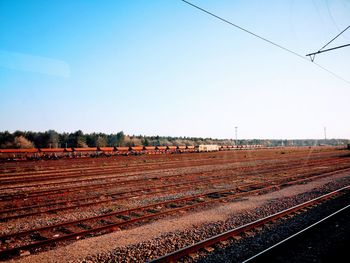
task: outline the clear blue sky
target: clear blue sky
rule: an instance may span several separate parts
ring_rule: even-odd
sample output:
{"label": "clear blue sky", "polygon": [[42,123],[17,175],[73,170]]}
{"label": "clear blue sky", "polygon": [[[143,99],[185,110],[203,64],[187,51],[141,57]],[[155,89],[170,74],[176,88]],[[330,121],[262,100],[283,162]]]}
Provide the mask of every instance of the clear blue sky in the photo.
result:
{"label": "clear blue sky", "polygon": [[[30,130],[39,131],[54,129],[58,131],[115,132],[122,130],[128,134],[215,137],[220,138],[234,138],[234,127],[238,126],[238,138],[323,138],[323,126],[327,126],[328,138],[350,138],[350,85],[321,70],[312,64],[249,35],[194,9],[178,0],[72,1],[32,1],[0,0],[0,130]],[[345,0],[319,1],[290,0],[280,1],[221,1],[193,0],[194,3],[252,31],[304,55],[317,50],[350,24],[350,2]],[[315,61],[350,81],[350,47],[317,56]],[[334,46],[350,43],[350,29],[330,45]]]}

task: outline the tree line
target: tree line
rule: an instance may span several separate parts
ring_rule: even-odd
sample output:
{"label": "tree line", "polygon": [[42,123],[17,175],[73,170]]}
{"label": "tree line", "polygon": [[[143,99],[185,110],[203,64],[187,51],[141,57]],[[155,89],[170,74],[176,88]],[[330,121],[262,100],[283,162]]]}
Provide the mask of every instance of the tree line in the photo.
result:
{"label": "tree line", "polygon": [[220,139],[192,137],[151,136],[133,135],[127,135],[122,131],[113,134],[97,133],[84,133],[80,130],[70,133],[59,133],[53,130],[49,130],[44,132],[20,131],[16,131],[12,133],[7,131],[0,133],[0,148],[48,148],[95,147],[118,146],[156,146],[160,145],[167,146],[190,145],[210,144],[225,145],[255,145],[259,144],[265,146],[304,146],[327,145],[346,145],[350,141],[345,139],[313,140],[315,139],[295,140],[274,140],[252,139],[246,140]]}
{"label": "tree line", "polygon": [[219,140],[208,138],[178,137],[160,136],[125,135],[123,131],[121,131],[114,134],[96,133],[84,133],[80,130],[72,133],[59,133],[53,130],[49,130],[44,132],[18,131],[11,133],[7,131],[3,132],[0,132],[0,148],[46,148],[95,147],[118,146],[155,146],[162,145],[166,146],[177,145],[219,144],[232,144],[232,141],[228,140]]}

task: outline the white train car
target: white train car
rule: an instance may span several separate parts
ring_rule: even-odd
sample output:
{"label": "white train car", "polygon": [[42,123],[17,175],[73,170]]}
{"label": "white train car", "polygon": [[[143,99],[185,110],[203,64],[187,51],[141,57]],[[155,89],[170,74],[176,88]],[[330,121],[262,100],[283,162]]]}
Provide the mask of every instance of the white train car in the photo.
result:
{"label": "white train car", "polygon": [[219,146],[217,145],[199,145],[198,147],[198,151],[200,152],[204,152],[219,151]]}

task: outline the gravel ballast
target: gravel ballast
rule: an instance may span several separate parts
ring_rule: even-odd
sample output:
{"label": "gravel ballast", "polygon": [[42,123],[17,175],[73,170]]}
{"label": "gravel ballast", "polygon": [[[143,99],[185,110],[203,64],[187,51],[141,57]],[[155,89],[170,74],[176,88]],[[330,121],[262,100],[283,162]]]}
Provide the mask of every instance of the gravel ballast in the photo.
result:
{"label": "gravel ballast", "polygon": [[231,203],[219,204],[207,210],[185,214],[180,217],[176,216],[169,218],[159,220],[146,225],[131,229],[116,232],[106,235],[82,240],[70,245],[53,250],[30,256],[17,259],[18,262],[142,262],[150,260],[185,246],[236,227],[311,199],[346,185],[350,184],[350,178],[349,174],[340,174],[340,175],[323,178],[306,184],[291,186],[275,192],[268,193],[263,195],[250,197],[246,199]]}
{"label": "gravel ballast", "polygon": [[[303,213],[294,215],[293,217],[287,220],[279,220],[274,224],[269,226],[265,226],[262,231],[257,232],[254,236],[245,238],[239,241],[231,241],[226,247],[218,246],[215,247],[215,252],[205,255],[193,261],[203,263],[226,262],[241,262],[250,258],[307,227],[346,206],[350,204],[350,192],[346,194],[341,196],[327,201]],[[339,253],[344,253],[345,244],[349,244],[350,238],[350,232],[349,209],[337,216],[337,218],[331,219],[312,229],[293,239],[263,255],[248,262],[331,262],[327,260],[336,258],[335,250]]]}

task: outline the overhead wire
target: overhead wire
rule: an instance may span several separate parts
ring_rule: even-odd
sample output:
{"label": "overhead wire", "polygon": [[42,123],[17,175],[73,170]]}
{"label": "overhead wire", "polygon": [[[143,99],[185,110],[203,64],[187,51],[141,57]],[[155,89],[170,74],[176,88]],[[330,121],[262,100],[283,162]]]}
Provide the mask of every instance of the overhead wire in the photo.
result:
{"label": "overhead wire", "polygon": [[348,26],[336,36],[330,41],[320,49],[318,50],[321,51],[322,50],[337,38],[342,34],[349,28],[350,28],[350,25]]}
{"label": "overhead wire", "polygon": [[[268,43],[281,49],[298,57],[309,62],[310,62],[306,57],[300,54],[273,41],[259,35],[253,32],[234,23],[211,12],[190,2],[186,0],[180,0],[190,6],[203,12],[217,19],[222,21],[247,33]],[[311,62],[313,64],[337,78],[343,81],[349,85],[350,85],[350,81],[347,80],[337,74],[315,62]]]}

